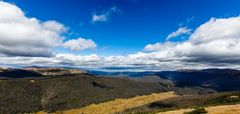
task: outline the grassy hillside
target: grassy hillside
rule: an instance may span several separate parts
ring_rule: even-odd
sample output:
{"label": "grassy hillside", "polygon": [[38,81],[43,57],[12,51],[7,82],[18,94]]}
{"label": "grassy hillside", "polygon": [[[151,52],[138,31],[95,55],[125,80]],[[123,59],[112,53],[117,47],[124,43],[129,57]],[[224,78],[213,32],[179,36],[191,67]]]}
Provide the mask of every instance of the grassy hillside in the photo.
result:
{"label": "grassy hillside", "polygon": [[[57,114],[80,114],[78,113],[90,114],[88,113],[94,114],[98,113],[103,114],[111,114],[121,112],[125,110],[126,109],[135,107],[150,103],[156,101],[165,99],[170,98],[175,96],[174,92],[166,92],[162,93],[154,93],[149,95],[137,96],[132,98],[124,99],[115,99],[115,100],[102,103],[98,104],[92,104],[88,106],[82,108],[69,110],[63,111],[59,111],[55,113]],[[40,112],[40,114],[44,114],[44,112]]]}
{"label": "grassy hillside", "polygon": [[[186,87],[177,87],[174,81],[162,78],[158,76],[149,76],[138,78],[133,78],[93,76],[84,71],[71,69],[55,68],[27,68],[25,69],[3,69],[0,73],[0,113],[8,114],[17,113],[24,113],[44,111],[45,112],[51,112],[74,109],[78,109],[89,105],[101,103],[113,100],[117,98],[129,98],[144,95],[149,95],[153,93],[158,93],[172,91],[179,95],[183,95],[183,97],[178,97],[162,101],[151,103],[149,102],[142,106],[136,104],[130,106],[126,112],[133,112],[137,111],[148,112],[162,111],[189,107],[193,106],[218,105],[217,103],[222,104],[228,104],[239,103],[238,99],[231,99],[228,101],[229,94],[239,96],[239,94],[235,93],[212,94],[218,92],[210,88],[205,88],[196,86]],[[159,99],[154,99],[154,101],[161,100]],[[192,95],[186,97],[184,95]],[[207,95],[211,93],[212,95]],[[198,94],[203,94],[202,96]],[[228,96],[223,96],[227,94]]]}
{"label": "grassy hillside", "polygon": [[83,75],[79,75],[47,77],[28,78],[24,78],[4,79],[0,80],[0,113],[10,113],[33,112],[44,111],[49,112],[53,112],[57,110],[64,110],[82,107],[94,103],[98,103],[115,99],[116,98],[128,98],[133,97],[138,95],[142,95],[161,92],[171,90],[167,87],[157,83],[151,83],[138,81],[125,78],[98,77],[93,76],[89,76],[87,73]]}
{"label": "grassy hillside", "polygon": [[[216,106],[212,106],[204,108],[207,113],[208,114],[239,114],[240,112],[240,104],[236,105],[230,105]],[[195,109],[181,109],[179,110],[170,111],[157,113],[160,114],[200,114],[195,112],[196,113],[192,113],[197,110]]]}
{"label": "grassy hillside", "polygon": [[220,93],[208,95],[195,95],[189,96],[191,95],[185,96],[180,96],[173,98],[168,99],[161,101],[155,102],[142,106],[139,107],[126,110],[124,111],[127,113],[151,113],[162,112],[172,110],[188,108],[200,107],[211,106],[223,105],[238,104],[240,103],[240,92],[228,92],[226,93]]}

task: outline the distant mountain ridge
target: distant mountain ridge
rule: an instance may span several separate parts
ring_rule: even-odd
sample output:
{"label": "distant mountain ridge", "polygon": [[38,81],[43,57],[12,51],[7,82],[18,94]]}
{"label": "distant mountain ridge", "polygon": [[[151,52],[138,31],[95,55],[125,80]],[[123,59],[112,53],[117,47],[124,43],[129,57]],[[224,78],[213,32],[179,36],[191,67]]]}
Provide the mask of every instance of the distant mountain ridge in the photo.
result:
{"label": "distant mountain ridge", "polygon": [[113,72],[93,71],[89,71],[92,73],[96,75],[100,75],[114,77],[137,77],[154,76],[158,76],[162,78],[170,80],[174,82],[176,86],[181,88],[186,87],[201,87],[210,88],[219,91],[236,91],[240,90],[240,70],[232,69],[222,69],[212,68],[210,69],[184,69],[173,71],[162,71],[154,72],[150,71],[140,72]]}
{"label": "distant mountain ridge", "polygon": [[240,90],[240,72],[239,70],[229,69],[204,69],[202,70],[187,70],[169,71],[165,71],[156,73],[156,75],[160,76],[163,78],[169,79],[175,82],[177,84],[175,85],[181,87],[192,86],[196,86],[205,87],[217,90],[218,91],[236,91]]}
{"label": "distant mountain ridge", "polygon": [[[12,69],[0,68],[0,113],[20,113],[44,111],[53,112],[57,110],[63,110],[82,107],[94,103],[98,103],[111,100],[118,98],[128,98],[136,96],[162,92],[173,91],[177,94],[182,95],[192,95],[217,93],[217,91],[235,91],[240,90],[240,78],[238,70],[216,70],[216,69],[189,71],[172,71],[150,72],[131,72],[111,73],[107,76],[103,75],[95,75],[94,72],[88,72],[77,69],[55,68],[35,68]],[[125,74],[125,78],[121,76]]]}

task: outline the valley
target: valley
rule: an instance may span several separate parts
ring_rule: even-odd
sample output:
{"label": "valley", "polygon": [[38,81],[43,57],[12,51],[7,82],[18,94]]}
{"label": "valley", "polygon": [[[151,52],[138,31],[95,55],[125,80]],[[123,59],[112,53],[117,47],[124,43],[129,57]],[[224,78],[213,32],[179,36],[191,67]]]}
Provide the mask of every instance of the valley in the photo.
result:
{"label": "valley", "polygon": [[[239,71],[232,72],[231,70],[224,70],[219,73],[220,69],[216,71],[208,70],[198,71],[152,72],[152,74],[140,72],[142,74],[137,77],[137,73],[134,74],[135,76],[128,75],[127,77],[118,75],[117,77],[109,75],[103,76],[97,75],[93,73],[77,69],[59,68],[24,68],[20,69],[1,69],[0,76],[0,113],[50,113],[63,112],[67,113],[76,112],[90,112],[94,110],[97,112],[101,110],[104,113],[124,113],[131,113],[142,112],[149,113],[167,111],[185,108],[194,108],[194,106],[200,107],[205,106],[212,106],[236,104],[240,103],[238,90],[239,86],[233,83],[220,88],[233,88],[228,90],[219,88],[218,86],[223,86],[229,80],[221,81],[227,77],[229,77],[237,83],[239,76]],[[210,77],[211,81],[206,82],[200,78],[206,76]],[[230,96],[237,96],[237,99],[229,100]],[[206,86],[208,82],[212,84],[211,86]],[[185,85],[181,85],[182,82],[186,83]],[[184,102],[184,106],[179,104]],[[184,81],[188,81],[189,83],[184,82]],[[193,75],[197,73],[199,75]]]}

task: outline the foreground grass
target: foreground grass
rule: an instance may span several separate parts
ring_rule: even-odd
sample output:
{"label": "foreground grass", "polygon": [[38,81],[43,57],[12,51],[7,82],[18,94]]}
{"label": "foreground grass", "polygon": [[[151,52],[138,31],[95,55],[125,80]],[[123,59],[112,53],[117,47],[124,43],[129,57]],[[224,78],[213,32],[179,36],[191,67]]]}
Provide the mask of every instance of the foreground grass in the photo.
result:
{"label": "foreground grass", "polygon": [[125,110],[124,112],[127,113],[151,113],[164,112],[174,110],[185,109],[189,108],[191,109],[195,107],[208,107],[212,106],[231,105],[240,104],[240,92],[228,92],[224,93],[220,93],[205,95],[196,95],[180,96],[164,100],[162,100],[138,107],[130,109]]}
{"label": "foreground grass", "polygon": [[[112,101],[102,103],[98,104],[93,104],[82,108],[69,110],[59,112],[55,112],[55,114],[82,114],[80,113],[89,114],[109,114],[121,112],[127,109],[136,107],[151,103],[156,101],[165,99],[170,98],[175,96],[174,92],[166,92],[164,93],[154,93],[150,95],[137,96],[132,98],[126,99],[116,99]],[[42,114],[45,112],[40,112],[37,114]]]}
{"label": "foreground grass", "polygon": [[[239,114],[240,112],[240,104],[236,104],[238,105],[231,105],[215,106],[205,108],[208,114]],[[180,109],[182,110],[178,110],[172,111],[158,113],[161,114],[184,114],[184,113],[193,111],[195,109]]]}

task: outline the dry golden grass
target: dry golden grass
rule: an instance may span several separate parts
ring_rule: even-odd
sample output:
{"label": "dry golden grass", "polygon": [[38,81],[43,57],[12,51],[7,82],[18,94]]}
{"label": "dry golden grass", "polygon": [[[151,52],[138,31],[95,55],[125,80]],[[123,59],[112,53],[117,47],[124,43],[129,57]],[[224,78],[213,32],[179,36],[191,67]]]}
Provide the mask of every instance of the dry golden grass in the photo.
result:
{"label": "dry golden grass", "polygon": [[[175,95],[174,92],[166,92],[164,93],[154,93],[150,95],[137,96],[132,98],[126,99],[115,99],[115,100],[102,103],[98,104],[93,104],[82,108],[69,110],[59,112],[55,112],[55,114],[110,114],[118,112],[121,112],[125,110],[126,109],[132,108],[140,106],[151,103],[152,102],[161,100],[176,96]],[[44,114],[44,112],[40,112],[36,114]]]}
{"label": "dry golden grass", "polygon": [[236,105],[229,105],[223,106],[211,107],[207,108],[207,111],[211,114],[240,114],[240,104]]}
{"label": "dry golden grass", "polygon": [[[41,111],[39,112],[36,113],[37,114],[48,114],[48,113]],[[34,114],[35,113],[30,113],[30,114]]]}
{"label": "dry golden grass", "polygon": [[[226,105],[220,106],[210,107],[204,108],[207,110],[208,114],[240,114],[240,104],[236,105]],[[159,113],[160,114],[183,114],[185,112],[189,112],[195,110],[193,109],[183,109],[179,110],[171,111]]]}

